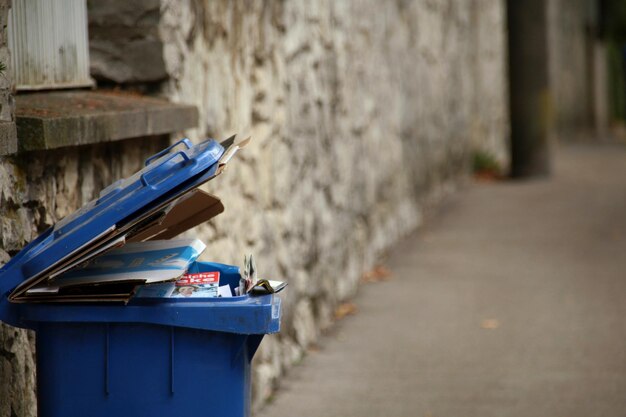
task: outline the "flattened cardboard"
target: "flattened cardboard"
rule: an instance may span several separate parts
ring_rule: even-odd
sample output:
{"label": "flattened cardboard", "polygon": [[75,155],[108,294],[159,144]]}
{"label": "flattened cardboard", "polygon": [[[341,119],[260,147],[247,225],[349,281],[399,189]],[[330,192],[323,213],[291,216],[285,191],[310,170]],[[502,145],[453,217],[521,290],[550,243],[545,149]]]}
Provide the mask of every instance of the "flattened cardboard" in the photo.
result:
{"label": "flattened cardboard", "polygon": [[[142,225],[151,224],[158,218],[162,218],[163,212],[167,212],[169,204],[188,193],[196,190],[194,188],[172,196],[167,200],[153,207],[148,207],[141,213],[124,225],[118,228],[114,225],[101,235],[87,244],[78,248],[69,256],[53,264],[48,268],[35,276],[21,283],[12,293],[8,299],[13,302],[24,302],[23,297],[28,289],[40,283],[62,269],[66,272],[70,270],[66,268],[70,265],[77,265],[87,261],[111,248],[116,247],[112,244],[118,241],[122,236],[126,240],[132,239],[133,234],[139,229],[143,232],[146,228]],[[105,251],[101,249],[107,247]]]}
{"label": "flattened cardboard", "polygon": [[150,227],[132,237],[128,242],[135,242],[151,240],[165,240],[170,239],[190,229],[211,219],[224,211],[224,207],[219,198],[215,196],[198,189],[195,189],[185,196],[181,197],[165,215],[161,222]]}
{"label": "flattened cardboard", "polygon": [[85,259],[91,259],[112,249],[122,247],[126,242],[125,235],[106,243],[81,257],[79,257],[69,263],[68,265],[49,275],[48,280],[53,279],[58,276],[64,273],[85,262]]}
{"label": "flattened cardboard", "polygon": [[[217,170],[216,175],[220,175],[226,167],[226,165],[238,151],[248,145],[251,140],[251,137],[249,137],[236,144],[231,143],[229,147],[228,146],[220,159],[219,159],[218,163],[219,165]],[[232,138],[234,139],[234,135]],[[230,138],[228,139],[226,143]]]}
{"label": "flattened cardboard", "polygon": [[100,235],[96,237],[86,245],[84,247],[78,248],[65,259],[60,259],[50,265],[48,269],[25,281],[18,285],[9,296],[9,301],[18,301],[18,298],[26,292],[31,287],[42,281],[50,274],[63,268],[72,262],[85,256],[84,250],[88,247],[91,253],[95,252],[99,253],[98,249],[105,245],[109,240],[111,236],[115,234],[115,224]]}
{"label": "flattened cardboard", "polygon": [[57,295],[53,297],[29,298],[28,303],[67,303],[100,302],[105,303],[118,302],[121,304],[127,304],[132,297],[133,293],[129,294],[98,295],[67,296],[63,296]]}
{"label": "flattened cardboard", "polygon": [[[25,293],[31,288],[39,284],[43,281],[69,271],[74,267],[90,260],[114,248],[120,247],[126,242],[138,240],[134,239],[139,235],[154,236],[149,230],[160,230],[158,239],[168,239],[215,216],[224,211],[224,207],[219,198],[198,189],[190,189],[177,198],[173,198],[146,211],[122,227],[116,230],[115,226],[111,227],[100,239],[94,239],[90,244],[78,249],[72,256],[54,265],[42,274],[25,281],[15,289],[9,297],[10,302],[21,302],[30,301],[30,297]],[[181,215],[195,211],[194,217],[188,220],[180,217]],[[165,223],[168,215],[173,212],[168,223],[172,226],[162,229],[160,225]],[[178,203],[168,207],[173,201]],[[161,233],[169,237],[160,237]],[[176,210],[179,203],[184,203]],[[140,229],[139,234],[136,229]]]}

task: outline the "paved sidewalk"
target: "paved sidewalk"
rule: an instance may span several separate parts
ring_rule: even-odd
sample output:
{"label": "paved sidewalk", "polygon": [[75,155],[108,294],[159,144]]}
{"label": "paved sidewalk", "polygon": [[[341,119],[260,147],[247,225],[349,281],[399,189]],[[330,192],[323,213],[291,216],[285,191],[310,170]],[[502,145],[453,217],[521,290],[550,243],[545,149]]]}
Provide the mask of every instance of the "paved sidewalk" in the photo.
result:
{"label": "paved sidewalk", "polygon": [[321,350],[311,354],[287,376],[273,403],[265,407],[256,417],[394,417],[475,417],[536,416],[562,417],[626,416],[626,145],[571,146],[560,150],[554,177],[548,181],[516,182],[472,185],[458,195],[415,236],[401,243],[393,252],[388,264],[393,273],[392,281],[364,285],[354,301],[360,312],[341,321],[321,343]]}

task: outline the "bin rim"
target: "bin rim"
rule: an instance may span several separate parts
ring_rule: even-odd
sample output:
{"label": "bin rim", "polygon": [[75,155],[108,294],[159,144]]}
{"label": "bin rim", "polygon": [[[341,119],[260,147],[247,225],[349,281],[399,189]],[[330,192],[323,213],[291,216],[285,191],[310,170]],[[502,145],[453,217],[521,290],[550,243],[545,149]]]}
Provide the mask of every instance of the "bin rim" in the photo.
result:
{"label": "bin rim", "polygon": [[149,303],[149,299],[137,299],[127,305],[115,304],[62,304],[39,303],[35,304],[19,304],[19,327],[34,329],[43,324],[57,323],[72,324],[146,324],[188,328],[209,331],[243,334],[266,334],[275,333],[280,330],[281,298],[277,293],[259,296],[248,295],[229,298],[162,299],[158,302]]}

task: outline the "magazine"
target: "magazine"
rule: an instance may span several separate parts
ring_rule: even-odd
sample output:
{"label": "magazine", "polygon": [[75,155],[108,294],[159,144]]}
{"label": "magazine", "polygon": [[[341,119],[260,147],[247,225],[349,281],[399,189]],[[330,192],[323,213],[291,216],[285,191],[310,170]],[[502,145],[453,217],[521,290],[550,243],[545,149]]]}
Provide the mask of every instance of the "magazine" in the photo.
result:
{"label": "magazine", "polygon": [[204,243],[197,239],[182,239],[176,240],[153,241],[132,243],[127,244],[121,248],[112,250],[90,261],[78,266],[74,269],[51,280],[44,284],[28,290],[29,294],[53,293],[64,287],[81,285],[110,284],[116,282],[129,282],[152,283],[176,280],[186,272],[189,266],[205,249]]}

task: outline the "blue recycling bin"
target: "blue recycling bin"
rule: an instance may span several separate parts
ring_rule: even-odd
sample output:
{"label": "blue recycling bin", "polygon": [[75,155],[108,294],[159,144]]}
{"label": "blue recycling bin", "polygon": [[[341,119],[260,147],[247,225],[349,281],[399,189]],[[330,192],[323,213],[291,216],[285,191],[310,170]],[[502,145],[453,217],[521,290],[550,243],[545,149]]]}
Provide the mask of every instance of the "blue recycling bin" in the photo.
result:
{"label": "blue recycling bin", "polygon": [[[212,140],[196,146],[181,141],[187,149],[173,154],[174,145],[148,160],[142,171],[108,189],[96,200],[54,226],[26,247],[0,270],[0,320],[15,326],[32,329],[36,332],[38,409],[40,417],[123,417],[248,416],[250,408],[250,374],[251,360],[264,335],[280,331],[281,299],[275,294],[256,296],[245,295],[226,298],[132,298],[124,302],[103,300],[70,302],[64,299],[39,301],[22,296],[30,285],[45,280],[47,275],[70,265],[79,253],[99,254],[110,239],[120,239],[120,233],[135,234],[142,218],[152,218],[152,213],[219,173],[228,148]],[[240,274],[236,266],[196,261],[193,267],[197,272],[220,271],[220,285],[238,286]]]}
{"label": "blue recycling bin", "polygon": [[279,331],[280,299],[277,295],[246,296],[232,298],[143,300],[126,305],[76,305],[20,304],[20,321],[36,331],[38,404],[40,417],[66,417],[215,416],[248,416],[250,399],[250,365],[252,358],[264,335]]}

